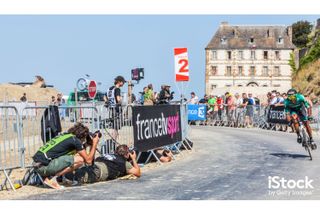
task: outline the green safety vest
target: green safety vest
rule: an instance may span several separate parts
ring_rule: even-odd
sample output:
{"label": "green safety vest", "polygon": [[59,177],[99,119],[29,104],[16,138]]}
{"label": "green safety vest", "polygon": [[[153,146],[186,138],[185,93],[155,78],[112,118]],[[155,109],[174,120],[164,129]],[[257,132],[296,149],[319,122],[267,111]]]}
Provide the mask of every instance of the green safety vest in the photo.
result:
{"label": "green safety vest", "polygon": [[[64,134],[62,135],[61,135],[52,139],[44,145],[41,147],[40,147],[39,151],[45,155],[46,157],[46,153],[59,144],[65,140],[75,136],[72,134]],[[69,154],[71,154],[74,152],[72,151],[73,152]]]}

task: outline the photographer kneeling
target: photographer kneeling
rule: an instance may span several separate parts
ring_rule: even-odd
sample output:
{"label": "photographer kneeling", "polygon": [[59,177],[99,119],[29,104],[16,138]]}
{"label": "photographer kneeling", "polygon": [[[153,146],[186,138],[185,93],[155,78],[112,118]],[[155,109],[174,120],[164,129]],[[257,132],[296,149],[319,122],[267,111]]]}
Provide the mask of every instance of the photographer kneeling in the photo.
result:
{"label": "photographer kneeling", "polygon": [[81,184],[88,183],[93,183],[103,181],[112,180],[129,174],[133,174],[137,177],[141,177],[141,172],[136,160],[136,155],[135,151],[130,152],[127,145],[119,145],[116,149],[115,154],[111,155],[111,154],[96,158],[94,164],[91,166],[86,166],[81,168],[76,171],[74,176],[75,180]]}
{"label": "photographer kneeling", "polygon": [[[41,176],[45,178],[44,183],[48,186],[55,189],[59,189],[64,188],[58,184],[56,178],[71,172],[80,167],[85,163],[88,164],[92,164],[99,139],[99,134],[95,134],[91,142],[92,142],[89,154],[85,151],[84,145],[90,137],[88,127],[87,127],[80,123],[77,123],[67,131],[67,133],[58,136],[54,138],[49,141],[39,149],[33,157],[34,162],[34,166],[36,170]],[[48,178],[54,176],[50,179]]]}

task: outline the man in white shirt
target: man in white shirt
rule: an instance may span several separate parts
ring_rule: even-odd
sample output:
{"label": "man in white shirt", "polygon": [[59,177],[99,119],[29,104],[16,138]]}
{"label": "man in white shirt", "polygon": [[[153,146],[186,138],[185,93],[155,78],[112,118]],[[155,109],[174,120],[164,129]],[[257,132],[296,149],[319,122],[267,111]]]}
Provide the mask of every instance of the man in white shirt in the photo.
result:
{"label": "man in white shirt", "polygon": [[199,99],[195,94],[194,92],[191,92],[191,97],[188,102],[190,104],[198,104],[199,100]]}
{"label": "man in white shirt", "polygon": [[237,92],[235,95],[235,103],[236,107],[239,107],[243,102],[242,98],[240,96]]}
{"label": "man in white shirt", "polygon": [[242,98],[239,94],[240,93],[236,93],[235,96],[235,100],[234,102],[236,107],[235,112],[236,125],[239,121],[239,117],[241,112],[242,112],[242,108],[241,107],[243,103],[243,99]]}
{"label": "man in white shirt", "polygon": [[272,93],[271,96],[271,98],[270,105],[274,105],[278,103],[278,98],[276,97],[276,93]]}

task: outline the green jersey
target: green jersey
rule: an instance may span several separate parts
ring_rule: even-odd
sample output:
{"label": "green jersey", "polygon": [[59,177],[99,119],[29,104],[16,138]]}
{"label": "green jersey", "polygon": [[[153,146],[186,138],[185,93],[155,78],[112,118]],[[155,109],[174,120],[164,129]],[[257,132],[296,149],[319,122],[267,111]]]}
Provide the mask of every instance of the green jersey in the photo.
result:
{"label": "green jersey", "polygon": [[301,110],[304,105],[307,108],[311,107],[310,106],[308,102],[302,94],[298,93],[294,95],[295,97],[296,98],[292,99],[290,101],[288,97],[284,102],[285,110],[285,112],[291,112],[293,110],[297,111]]}
{"label": "green jersey", "polygon": [[210,107],[210,109],[214,110],[212,109],[214,109],[214,105],[216,102],[216,98],[210,98],[208,101],[208,103]]}

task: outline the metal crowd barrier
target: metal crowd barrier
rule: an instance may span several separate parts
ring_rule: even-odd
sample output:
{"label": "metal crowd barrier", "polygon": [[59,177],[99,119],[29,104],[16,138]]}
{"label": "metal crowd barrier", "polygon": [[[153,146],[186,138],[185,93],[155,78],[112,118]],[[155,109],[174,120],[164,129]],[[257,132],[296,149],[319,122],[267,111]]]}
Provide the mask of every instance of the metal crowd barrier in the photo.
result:
{"label": "metal crowd barrier", "polygon": [[[41,121],[45,110],[48,110],[50,116],[50,108],[47,106],[40,106],[38,107],[26,107],[23,111],[24,115],[21,120],[22,127],[22,134],[23,140],[26,150],[25,166],[29,168],[32,164],[32,157],[36,152],[44,143],[46,141],[52,139],[52,135],[49,132],[49,135],[44,134],[46,131],[45,127],[46,125],[45,120],[43,120],[43,125],[41,125]],[[99,130],[99,117],[97,111],[95,107],[89,107],[67,106],[58,106],[59,111],[62,131],[61,132],[65,132],[77,122],[83,123],[85,125],[89,127],[90,131],[95,132],[93,131]],[[61,116],[62,113],[65,116]]]}
{"label": "metal crowd barrier", "polygon": [[255,127],[265,129],[269,129],[286,131],[287,129],[286,125],[276,124],[271,124],[267,122],[267,117],[269,108],[268,106],[258,105],[236,106],[229,106],[226,104],[217,104],[210,109],[208,106],[207,116],[207,120],[199,124],[204,125],[218,126],[235,127],[239,128],[244,127]]}
{"label": "metal crowd barrier", "polygon": [[243,106],[229,106],[225,104],[216,104],[213,108],[208,107],[207,118],[207,124],[210,125],[217,126],[240,127],[254,126],[259,127],[264,125],[266,121],[264,108],[259,105],[250,105],[242,107]]}
{"label": "metal crowd barrier", "polygon": [[[195,123],[200,125],[221,126],[241,128],[244,127],[253,127],[270,130],[281,131],[287,132],[290,128],[286,124],[274,123],[268,123],[268,113],[271,106],[258,105],[236,106],[229,106],[226,104],[216,104],[210,109],[209,105],[207,108],[207,117],[206,121],[194,122],[190,123]],[[311,124],[318,134],[320,134],[320,106],[313,108],[314,121]]]}
{"label": "metal crowd barrier", "polygon": [[[27,106],[19,111],[15,106],[0,106],[0,180],[4,179],[0,186],[0,190],[4,189],[9,182],[11,188],[15,190],[10,177],[12,170],[19,168],[32,167],[32,157],[42,145],[53,137],[51,134],[45,136],[46,130],[45,119],[43,119],[45,110],[49,111],[48,116],[50,116],[50,106]],[[117,107],[107,107],[102,104],[93,104],[95,105],[69,106],[59,106],[58,111],[60,118],[62,132],[65,132],[78,121],[89,127],[90,131],[93,132],[100,130],[102,135],[99,145],[100,154],[114,153],[116,146],[120,144],[126,144],[130,148],[134,148],[134,138],[132,118],[132,105]],[[183,141],[187,140],[189,127],[187,120],[187,108],[185,104],[181,106],[182,140],[173,145],[177,150],[177,152],[181,153],[179,149],[183,147],[187,150],[191,150],[188,144],[184,144]],[[1,172],[3,172],[4,177],[1,176]]]}
{"label": "metal crowd barrier", "polygon": [[100,128],[103,135],[102,141],[106,143],[102,145],[101,153],[114,153],[117,144],[126,144],[129,148],[133,148],[134,144],[133,128],[132,121],[132,104],[127,106],[111,107],[105,107],[105,112],[101,118]]}
{"label": "metal crowd barrier", "polygon": [[19,113],[16,107],[12,106],[0,106],[0,177],[2,171],[4,176],[4,181],[0,185],[0,190],[6,187],[8,182],[13,190],[14,189],[13,184],[9,177],[13,169],[20,168],[23,166],[24,156],[24,149],[21,137],[20,118]]}

